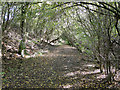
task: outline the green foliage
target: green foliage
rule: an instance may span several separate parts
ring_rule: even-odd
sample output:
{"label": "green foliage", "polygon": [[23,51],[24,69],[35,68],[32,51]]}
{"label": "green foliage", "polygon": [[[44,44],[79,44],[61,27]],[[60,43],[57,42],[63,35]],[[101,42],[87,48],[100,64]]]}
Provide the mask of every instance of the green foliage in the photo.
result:
{"label": "green foliage", "polygon": [[37,53],[40,55],[42,55],[42,53],[40,52]]}
{"label": "green foliage", "polygon": [[[21,40],[19,45],[19,49],[18,53],[21,55],[22,50],[25,50],[26,49],[25,42],[24,44],[23,40]],[[26,51],[25,52],[26,54]]]}
{"label": "green foliage", "polygon": [[[117,26],[119,31],[120,26],[119,21],[120,12],[118,6],[119,8],[119,3],[115,2],[111,3],[91,2],[90,7],[89,6],[89,2],[82,2],[76,3],[78,2],[73,2],[66,4],[64,3],[66,2],[52,2],[46,1],[42,2],[30,3],[25,7],[23,11],[26,12],[21,17],[21,5],[25,5],[25,3],[10,3],[6,2],[3,6],[2,10],[3,26],[2,24],[3,31],[5,26],[9,25],[9,27],[17,28],[19,32],[15,31],[12,31],[20,34],[23,40],[24,36],[25,38],[25,33],[28,33],[28,37],[30,37],[31,41],[29,42],[36,44],[42,40],[45,41],[50,41],[57,37],[61,37],[65,42],[64,44],[65,44],[76,47],[79,51],[85,52],[87,56],[94,56],[98,59],[102,61],[101,57],[103,58],[112,60],[110,57],[111,52],[110,49],[114,50],[117,46],[117,44],[112,46],[111,42],[115,40],[119,43],[119,37],[118,32],[116,26],[116,19],[118,19],[118,24]],[[47,58],[48,60],[42,57],[43,58],[37,58],[39,59],[34,58],[37,62],[32,61],[30,57],[29,61],[31,61],[27,68],[26,67],[26,60],[20,65],[18,66],[25,66],[25,68],[22,67],[22,71],[31,71],[33,72],[29,73],[29,74],[31,78],[31,73],[35,75],[36,76],[40,76],[41,81],[40,79],[39,81],[34,80],[39,83],[40,81],[39,86],[43,87],[48,86],[52,87],[53,86],[58,87],[58,83],[57,85],[53,85],[53,83],[57,83],[52,81],[56,78],[58,78],[54,81],[59,80],[57,81],[61,83],[62,79],[64,83],[66,77],[62,78],[63,76],[59,78],[57,77],[56,73],[52,68],[51,70],[52,63],[56,62],[54,68],[56,67],[59,61],[62,62],[61,60],[67,58],[68,58],[66,62],[68,62],[69,58],[64,56],[65,57],[57,61],[55,61],[55,59],[57,60],[59,56],[55,56],[54,60],[53,58]],[[29,55],[26,49],[25,42],[21,39],[19,46],[18,54],[22,54]],[[22,21],[24,18],[24,25],[20,28],[22,28],[21,32],[19,28],[20,24],[20,20]],[[13,72],[17,73],[15,68],[10,68],[8,73]],[[6,16],[10,16],[8,25],[7,23]],[[23,82],[30,84],[33,81],[31,80],[30,82],[26,81]],[[42,56],[42,53],[38,51],[37,53]],[[52,73],[56,75],[52,78],[51,79]],[[35,65],[39,66],[33,71],[33,69],[33,68],[37,66]],[[67,81],[71,82],[73,81],[69,79],[65,81]],[[1,72],[2,75],[6,74],[5,72]],[[59,53],[62,57],[63,52]],[[88,5],[84,5],[84,3],[87,3]],[[48,76],[47,80],[46,81],[46,76]],[[19,77],[16,75],[17,76],[12,78],[14,78]],[[26,77],[29,78],[26,74],[25,79]],[[57,51],[56,49],[53,51]],[[15,65],[13,66],[17,66],[19,65]],[[26,72],[23,74],[25,75],[26,73]],[[85,63],[84,61],[82,64]],[[109,65],[105,66],[108,67]],[[76,83],[76,79],[75,82],[73,83]],[[83,6],[84,8],[81,7]],[[72,61],[74,60],[69,60]],[[65,65],[64,61],[63,62]],[[49,65],[50,62],[50,67]],[[15,85],[10,85],[13,86]]]}
{"label": "green foliage", "polygon": [[72,46],[72,45],[68,39],[67,41],[66,39],[65,44]]}
{"label": "green foliage", "polygon": [[0,76],[5,77],[3,76],[7,73],[3,72],[0,72]]}
{"label": "green foliage", "polygon": [[31,41],[36,44],[38,43],[38,42],[34,40]]}

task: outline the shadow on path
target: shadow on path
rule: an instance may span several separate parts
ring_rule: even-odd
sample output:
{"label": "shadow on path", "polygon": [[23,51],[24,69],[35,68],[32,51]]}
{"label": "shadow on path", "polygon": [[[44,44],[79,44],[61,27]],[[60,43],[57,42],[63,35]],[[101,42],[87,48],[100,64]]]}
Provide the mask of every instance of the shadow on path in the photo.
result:
{"label": "shadow on path", "polygon": [[[98,83],[97,75],[101,74],[100,73],[99,69],[95,69],[94,66],[96,65],[91,62],[89,62],[81,60],[82,59],[82,55],[80,55],[76,48],[68,46],[69,45],[62,45],[64,46],[52,47],[49,52],[39,57],[31,58],[22,60],[22,62],[19,60],[13,61],[15,60],[9,61],[7,62],[10,64],[6,65],[3,65],[3,69],[5,73],[3,80],[3,88],[7,87],[20,88],[44,88],[42,87],[49,88],[66,88],[91,87],[100,87],[100,85],[100,84],[96,84],[97,81]],[[101,85],[102,86],[106,87],[105,86],[105,85]]]}

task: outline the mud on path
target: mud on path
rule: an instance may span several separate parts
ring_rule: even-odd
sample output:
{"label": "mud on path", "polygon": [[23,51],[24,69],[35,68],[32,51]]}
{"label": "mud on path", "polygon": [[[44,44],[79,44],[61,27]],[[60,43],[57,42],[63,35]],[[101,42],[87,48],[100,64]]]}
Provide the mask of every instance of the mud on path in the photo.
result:
{"label": "mud on path", "polygon": [[100,75],[100,70],[95,68],[95,64],[94,63],[82,60],[82,57],[84,56],[80,55],[80,54],[75,47],[72,47],[67,45],[64,45],[60,46],[56,46],[58,47],[52,46],[47,49],[48,51],[49,52],[39,57],[32,58],[21,60],[12,60],[7,62],[10,64],[3,64],[3,70],[5,73],[3,79],[3,88],[7,87],[20,88],[61,88],[82,88],[80,87],[88,88],[93,87],[91,88],[97,87],[95,88],[102,87],[110,87],[106,84],[107,85],[100,83],[101,77],[100,79],[101,73]]}

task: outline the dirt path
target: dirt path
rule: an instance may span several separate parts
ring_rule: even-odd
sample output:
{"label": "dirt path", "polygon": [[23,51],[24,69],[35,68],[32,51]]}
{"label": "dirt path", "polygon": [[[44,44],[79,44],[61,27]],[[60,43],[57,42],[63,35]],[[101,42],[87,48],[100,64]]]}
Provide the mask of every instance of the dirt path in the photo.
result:
{"label": "dirt path", "polygon": [[25,88],[44,88],[42,87],[49,88],[76,88],[83,87],[87,88],[92,87],[108,87],[103,84],[99,84],[99,78],[101,74],[98,72],[100,72],[99,69],[96,69],[94,68],[95,64],[82,60],[82,56],[79,53],[76,48],[68,46],[69,45],[64,45],[62,46],[54,47],[49,48],[49,52],[39,57],[26,59],[22,60],[17,60],[7,61],[11,63],[7,64],[8,65],[3,64],[3,69],[5,73],[4,77],[3,78],[3,89],[4,87]]}

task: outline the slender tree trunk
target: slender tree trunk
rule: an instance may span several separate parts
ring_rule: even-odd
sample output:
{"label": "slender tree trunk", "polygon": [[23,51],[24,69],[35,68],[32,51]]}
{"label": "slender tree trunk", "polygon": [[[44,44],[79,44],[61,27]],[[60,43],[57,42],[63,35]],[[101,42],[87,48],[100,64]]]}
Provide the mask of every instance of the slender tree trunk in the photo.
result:
{"label": "slender tree trunk", "polygon": [[7,20],[5,25],[5,29],[6,29],[9,23],[9,18],[10,10],[10,6],[8,2],[7,5],[7,9],[8,7],[7,12]]}
{"label": "slender tree trunk", "polygon": [[[0,5],[0,16],[1,14],[0,19],[0,72],[2,72],[2,27],[1,29],[2,25],[2,5]],[[0,76],[0,88],[2,88],[2,78]]]}
{"label": "slender tree trunk", "polygon": [[18,53],[22,55],[23,58],[25,53],[26,55],[26,49],[25,51],[26,47],[26,34],[25,36],[26,32],[26,28],[25,30],[26,26],[25,28],[26,20],[26,10],[28,7],[29,3],[23,3],[21,7],[21,24],[20,22],[21,35],[22,39],[19,46],[19,52]]}
{"label": "slender tree trunk", "polygon": [[102,73],[103,72],[102,63],[102,59],[100,55],[101,54],[100,51],[100,36],[98,34],[98,43],[97,50],[99,55],[98,56],[98,57],[100,61],[100,72]]}
{"label": "slender tree trunk", "polygon": [[24,33],[25,35],[24,31],[24,27],[25,13],[25,7],[23,3],[21,6],[21,20],[20,25],[21,35],[22,39],[19,46],[19,52],[17,52],[21,55],[23,56],[21,57],[24,57],[24,53],[25,45],[25,40]]}
{"label": "slender tree trunk", "polygon": [[2,31],[6,30],[5,29],[5,17],[7,8],[8,7],[4,6],[2,8]]}

